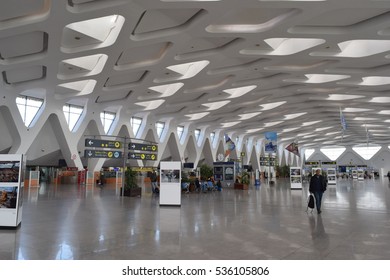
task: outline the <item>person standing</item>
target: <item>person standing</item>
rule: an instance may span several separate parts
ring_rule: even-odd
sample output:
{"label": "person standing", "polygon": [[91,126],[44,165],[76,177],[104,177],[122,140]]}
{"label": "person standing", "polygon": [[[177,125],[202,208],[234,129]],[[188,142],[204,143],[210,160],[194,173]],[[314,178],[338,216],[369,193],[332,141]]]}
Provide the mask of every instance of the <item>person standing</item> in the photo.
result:
{"label": "person standing", "polygon": [[323,194],[326,190],[326,183],[324,178],[321,174],[321,170],[317,169],[315,173],[316,174],[311,177],[309,188],[309,192],[314,194],[318,214],[322,213],[321,208],[321,203]]}

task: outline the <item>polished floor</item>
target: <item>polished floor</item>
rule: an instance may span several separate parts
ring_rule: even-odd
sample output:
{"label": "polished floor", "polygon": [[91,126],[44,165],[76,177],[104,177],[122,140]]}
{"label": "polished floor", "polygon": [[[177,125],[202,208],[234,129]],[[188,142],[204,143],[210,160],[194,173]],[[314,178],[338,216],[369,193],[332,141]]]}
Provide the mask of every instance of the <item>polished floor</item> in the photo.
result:
{"label": "polished floor", "polygon": [[247,191],[225,188],[222,192],[196,193],[182,194],[182,207],[159,206],[159,197],[151,193],[149,185],[144,185],[142,198],[119,197],[115,186],[98,187],[70,185],[42,185],[38,188],[27,188],[25,192],[22,223],[17,229],[0,229],[0,259],[7,260],[17,259],[40,260],[71,259],[82,260],[171,259],[188,260],[228,259],[293,260],[317,259],[322,260],[353,260],[390,259],[390,185],[387,179],[356,181],[344,179],[339,180],[337,186],[329,186],[324,196],[322,215],[306,213],[307,184],[300,190],[291,190],[289,181],[279,178],[274,185],[262,184],[259,189],[252,187]]}

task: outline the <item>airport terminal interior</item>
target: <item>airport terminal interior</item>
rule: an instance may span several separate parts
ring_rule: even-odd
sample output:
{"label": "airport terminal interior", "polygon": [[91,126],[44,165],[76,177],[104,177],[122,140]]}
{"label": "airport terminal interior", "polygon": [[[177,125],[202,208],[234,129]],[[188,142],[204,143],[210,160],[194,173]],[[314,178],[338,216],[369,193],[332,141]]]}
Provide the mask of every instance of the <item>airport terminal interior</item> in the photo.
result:
{"label": "airport terminal interior", "polygon": [[[351,260],[390,259],[390,74],[390,0],[14,0],[2,0],[0,4],[0,260],[169,259],[184,259]],[[318,168],[327,182],[321,214],[307,207],[310,180]],[[195,188],[196,177],[203,183],[213,180],[210,187]]]}

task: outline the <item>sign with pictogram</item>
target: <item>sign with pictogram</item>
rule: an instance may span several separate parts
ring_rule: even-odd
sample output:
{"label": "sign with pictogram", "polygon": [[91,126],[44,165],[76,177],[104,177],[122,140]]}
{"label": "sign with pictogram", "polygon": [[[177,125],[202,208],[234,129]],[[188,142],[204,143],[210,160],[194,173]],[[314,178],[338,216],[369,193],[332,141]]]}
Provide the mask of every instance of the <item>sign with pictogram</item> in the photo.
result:
{"label": "sign with pictogram", "polygon": [[157,156],[156,154],[144,153],[137,153],[129,152],[128,155],[128,159],[141,160],[150,160],[154,161],[157,160]]}
{"label": "sign with pictogram", "polygon": [[85,139],[85,146],[88,147],[95,147],[104,148],[121,149],[122,147],[122,142],[118,141],[107,140],[93,139]]}
{"label": "sign with pictogram", "polygon": [[153,144],[149,144],[133,143],[129,143],[128,145],[128,149],[131,150],[145,151],[152,152],[158,152],[158,146]]}
{"label": "sign with pictogram", "polygon": [[122,158],[122,152],[120,151],[115,151],[97,150],[90,150],[86,149],[84,152],[84,157],[87,158],[111,158],[115,159]]}

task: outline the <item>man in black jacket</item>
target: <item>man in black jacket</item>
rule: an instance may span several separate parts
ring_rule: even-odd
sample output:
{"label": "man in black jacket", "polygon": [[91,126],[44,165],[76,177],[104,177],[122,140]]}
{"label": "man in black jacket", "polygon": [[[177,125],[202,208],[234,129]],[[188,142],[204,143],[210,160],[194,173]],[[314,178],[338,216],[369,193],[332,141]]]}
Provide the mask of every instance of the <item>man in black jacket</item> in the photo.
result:
{"label": "man in black jacket", "polygon": [[315,199],[316,201],[316,205],[318,214],[322,213],[321,208],[321,203],[323,194],[326,190],[326,182],[324,178],[321,174],[321,170],[317,168],[315,175],[311,177],[309,189],[309,192],[314,194]]}

